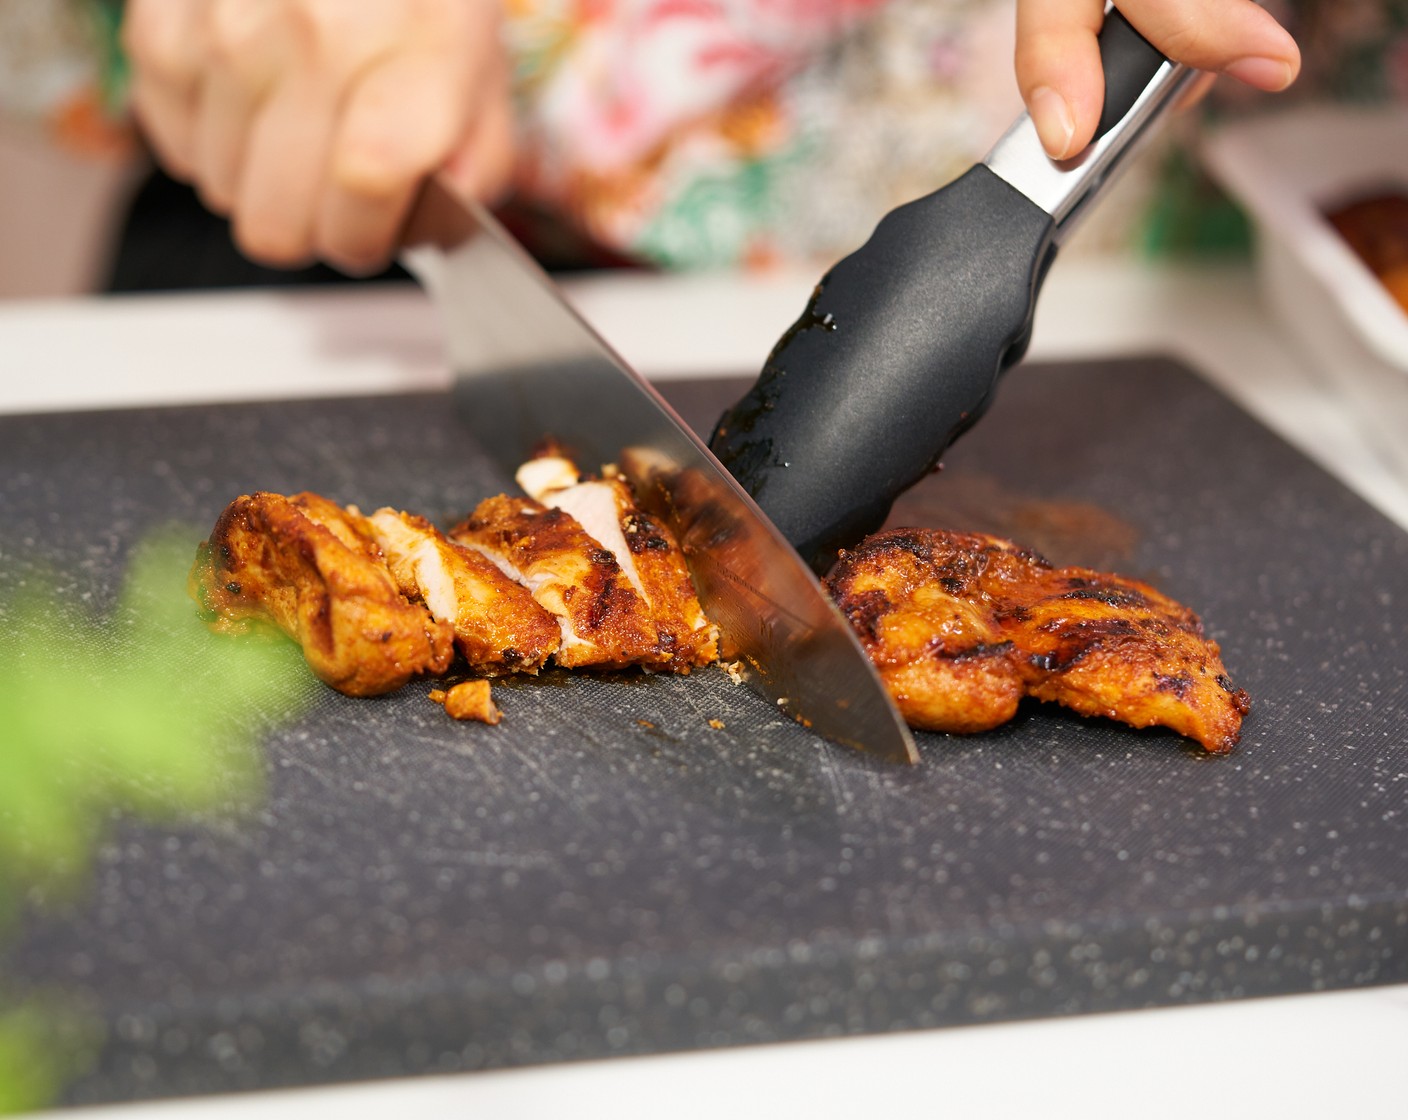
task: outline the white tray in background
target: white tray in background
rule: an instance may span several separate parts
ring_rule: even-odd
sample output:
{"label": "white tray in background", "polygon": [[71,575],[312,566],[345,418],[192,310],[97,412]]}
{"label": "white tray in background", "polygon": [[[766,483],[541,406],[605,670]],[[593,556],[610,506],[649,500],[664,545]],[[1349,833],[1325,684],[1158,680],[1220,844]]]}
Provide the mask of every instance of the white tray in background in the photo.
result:
{"label": "white tray in background", "polygon": [[1353,408],[1366,437],[1399,470],[1408,471],[1408,315],[1323,217],[1326,211],[1373,192],[1398,189],[1408,195],[1408,105],[1382,107],[1311,106],[1227,125],[1213,133],[1204,144],[1204,159],[1210,173],[1236,198],[1255,222],[1258,277],[1269,307],[1287,332],[1333,380]]}

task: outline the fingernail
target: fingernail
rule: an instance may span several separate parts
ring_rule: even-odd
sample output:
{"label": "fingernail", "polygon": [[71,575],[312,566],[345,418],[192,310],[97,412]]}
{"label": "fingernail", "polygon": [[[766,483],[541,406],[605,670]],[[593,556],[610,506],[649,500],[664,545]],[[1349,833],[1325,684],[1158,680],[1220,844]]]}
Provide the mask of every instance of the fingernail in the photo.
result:
{"label": "fingernail", "polygon": [[1264,57],[1247,57],[1235,61],[1224,68],[1223,73],[1256,88],[1268,91],[1279,91],[1290,85],[1294,74],[1292,66],[1284,60]]}
{"label": "fingernail", "polygon": [[1064,158],[1068,153],[1075,128],[1073,116],[1065,99],[1052,88],[1043,86],[1033,90],[1028,103],[1028,110],[1043,146],[1053,158]]}

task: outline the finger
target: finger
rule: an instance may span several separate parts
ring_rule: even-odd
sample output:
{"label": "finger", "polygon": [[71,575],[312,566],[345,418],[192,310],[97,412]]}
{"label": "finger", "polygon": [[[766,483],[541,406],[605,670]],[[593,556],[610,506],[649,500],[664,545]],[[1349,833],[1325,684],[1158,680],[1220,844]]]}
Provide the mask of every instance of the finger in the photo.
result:
{"label": "finger", "polygon": [[125,10],[120,35],[123,49],[128,58],[150,80],[177,86],[191,87],[198,77],[203,64],[202,41],[200,30],[202,10],[197,0],[129,0]]}
{"label": "finger", "polygon": [[392,54],[359,78],[349,97],[337,131],[330,160],[327,194],[319,213],[315,236],[318,254],[348,271],[361,272],[376,268],[385,261],[418,182],[442,162],[464,126],[470,108],[463,80],[445,58],[417,52]]}
{"label": "finger", "polygon": [[420,181],[445,163],[457,146],[477,131],[486,105],[507,98],[506,90],[497,98],[497,40],[469,39],[466,53],[418,50],[389,56],[360,77],[348,99],[334,142],[327,195],[319,214],[316,239],[318,253],[349,272],[364,272],[377,268],[388,259]]}
{"label": "finger", "polygon": [[209,0],[206,33],[207,66],[197,105],[194,156],[197,183],[208,207],[227,214],[233,205],[249,131],[260,104],[289,63],[288,36],[282,32],[274,0]]}
{"label": "finger", "polygon": [[250,126],[232,212],[232,233],[241,251],[253,260],[278,267],[296,267],[312,260],[315,210],[323,189],[339,90],[299,73],[280,84],[268,95]]}
{"label": "finger", "polygon": [[234,205],[249,136],[258,102],[248,89],[223,74],[215,74],[203,84],[195,116],[197,122],[193,144],[194,158],[194,178],[203,202],[219,214],[229,214]]}
{"label": "finger", "polygon": [[133,110],[159,160],[178,178],[190,178],[193,166],[193,119],[204,54],[198,6],[190,0],[131,0],[125,11],[121,34],[123,47],[133,67],[131,98]]}
{"label": "finger", "polygon": [[[1099,0],[1019,0],[1017,66],[1019,84],[1044,148],[1055,158],[1069,158],[1089,142],[1099,118],[1104,84],[1099,68],[1097,42]],[[1225,73],[1263,90],[1276,91],[1289,85],[1299,72],[1300,55],[1294,40],[1265,10],[1249,0],[1121,0],[1120,9],[1134,27],[1171,59],[1201,70]]]}
{"label": "finger", "polygon": [[1016,73],[1021,93],[1044,149],[1052,158],[1061,159],[1075,155],[1090,142],[1101,112],[1104,84],[1096,36],[1103,22],[1103,0],[1018,0],[1017,23]]}
{"label": "finger", "polygon": [[1294,39],[1266,10],[1250,0],[1129,0],[1121,0],[1120,9],[1132,25],[1170,59],[1200,70],[1227,74],[1259,89],[1274,92],[1290,86],[1300,70],[1300,54]]}
{"label": "finger", "polygon": [[193,148],[195,101],[191,93],[138,76],[133,79],[130,89],[132,110],[143,135],[158,161],[173,178],[188,183],[194,176]]}
{"label": "finger", "polygon": [[490,204],[500,201],[509,192],[512,182],[516,148],[515,124],[510,97],[506,86],[487,100],[469,132],[450,154],[445,164],[445,173],[452,187],[466,196]]}

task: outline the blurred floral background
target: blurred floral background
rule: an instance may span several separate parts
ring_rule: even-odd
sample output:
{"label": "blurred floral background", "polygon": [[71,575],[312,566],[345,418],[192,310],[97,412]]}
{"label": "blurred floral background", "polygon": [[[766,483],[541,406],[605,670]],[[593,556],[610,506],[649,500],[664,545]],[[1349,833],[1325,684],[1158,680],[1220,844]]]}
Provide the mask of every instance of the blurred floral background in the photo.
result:
{"label": "blurred floral background", "polygon": [[[943,184],[982,156],[1021,108],[1012,74],[1012,0],[852,0],[783,4],[728,0],[681,6],[658,0],[506,0],[520,118],[519,203],[560,218],[605,251],[669,268],[764,266],[776,261],[830,261],[861,242],[883,211]],[[1246,226],[1190,160],[1188,136],[1218,118],[1284,110],[1309,99],[1377,103],[1408,100],[1408,0],[1269,0],[1267,5],[1297,35],[1304,53],[1305,69],[1293,91],[1275,97],[1252,93],[1227,80],[1144,161],[1078,240],[1079,251],[1209,252],[1241,250]],[[132,183],[112,168],[142,168],[141,143],[125,114],[120,0],[0,0],[0,135],[45,145],[110,176],[110,195]],[[107,219],[121,224],[120,206]]]}

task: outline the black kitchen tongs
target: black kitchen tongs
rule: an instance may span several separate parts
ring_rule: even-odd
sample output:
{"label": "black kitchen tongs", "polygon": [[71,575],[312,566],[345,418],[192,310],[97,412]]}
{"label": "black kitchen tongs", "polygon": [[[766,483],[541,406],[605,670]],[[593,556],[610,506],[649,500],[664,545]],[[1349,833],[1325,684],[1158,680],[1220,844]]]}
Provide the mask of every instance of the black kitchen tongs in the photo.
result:
{"label": "black kitchen tongs", "polygon": [[1098,37],[1107,92],[1093,144],[1072,160],[1057,162],[1045,155],[1029,116],[1020,117],[981,163],[941,189],[885,215],[866,244],[833,267],[820,281],[805,312],[774,348],[753,388],[718,422],[711,448],[810,564],[827,569],[838,550],[881,526],[895,498],[936,466],[943,451],[985,411],[1002,373],[1021,359],[1029,340],[1037,292],[1060,244],[1140,138],[1196,77],[1196,72],[1170,62],[1112,8]]}

